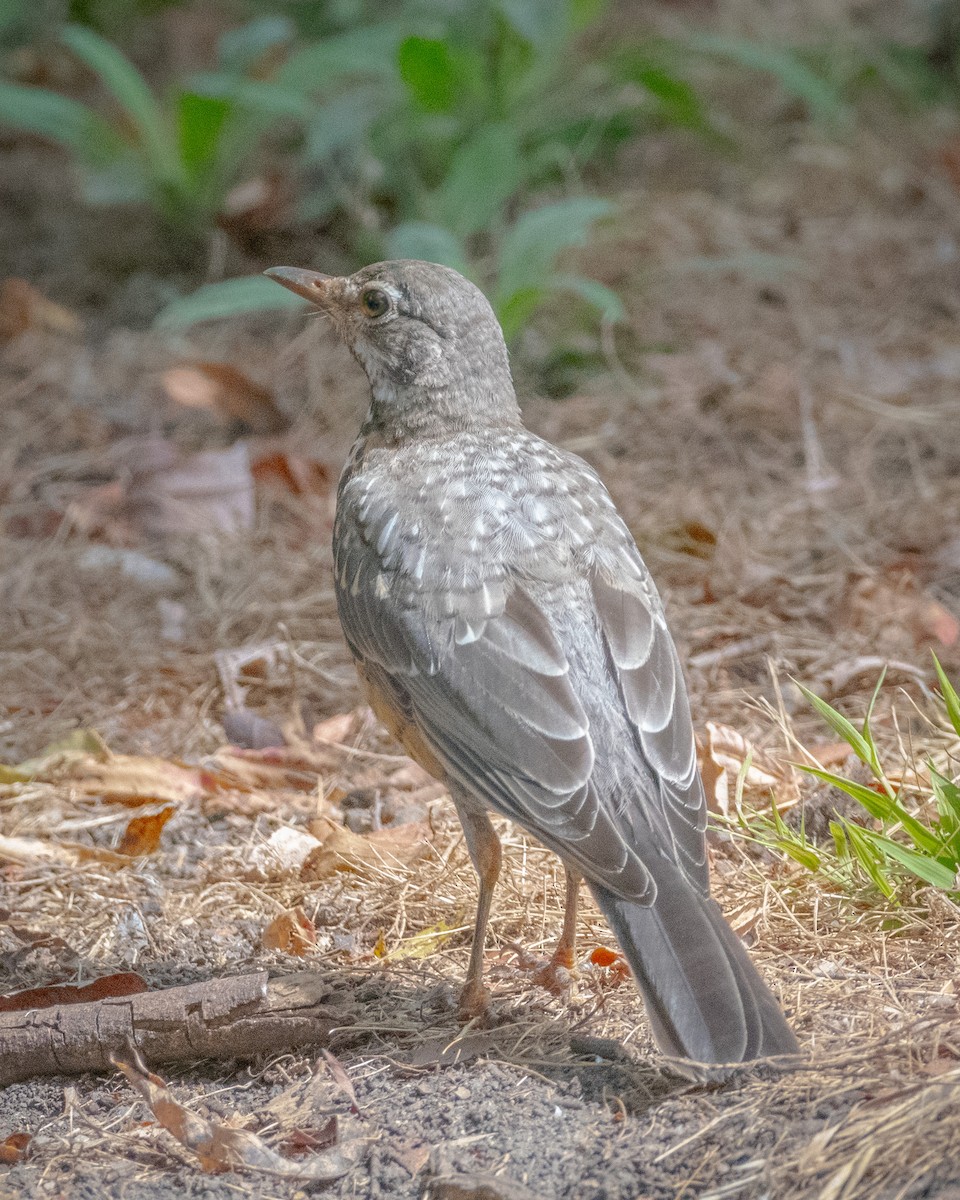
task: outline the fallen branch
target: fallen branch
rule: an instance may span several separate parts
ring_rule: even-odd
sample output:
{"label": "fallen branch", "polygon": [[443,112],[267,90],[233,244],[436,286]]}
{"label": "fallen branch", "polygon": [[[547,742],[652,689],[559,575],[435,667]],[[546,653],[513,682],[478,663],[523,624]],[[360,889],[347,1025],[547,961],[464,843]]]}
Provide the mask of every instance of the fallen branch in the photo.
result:
{"label": "fallen branch", "polygon": [[152,1064],[202,1059],[251,1059],[263,1054],[326,1044],[332,1029],[349,1021],[343,1012],[324,1003],[332,991],[319,974],[306,972],[269,980],[265,971],[252,974],[95,1001],[0,1014],[0,1087],[32,1077],[111,1069],[111,1055],[132,1042]]}

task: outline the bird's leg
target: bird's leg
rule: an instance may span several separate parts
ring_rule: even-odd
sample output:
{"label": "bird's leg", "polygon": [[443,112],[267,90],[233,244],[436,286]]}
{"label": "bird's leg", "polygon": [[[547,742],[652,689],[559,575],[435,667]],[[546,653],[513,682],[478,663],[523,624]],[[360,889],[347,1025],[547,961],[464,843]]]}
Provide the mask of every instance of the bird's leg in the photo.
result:
{"label": "bird's leg", "polygon": [[551,958],[547,964],[538,971],[535,977],[537,982],[551,991],[564,991],[569,985],[569,972],[574,967],[576,959],[576,938],[579,891],[583,876],[565,863],[566,892],[563,924],[561,934]]}
{"label": "bird's leg", "polygon": [[485,1015],[489,1008],[489,994],[483,984],[483,973],[485,938],[494,890],[501,868],[501,848],[499,839],[490,820],[482,810],[457,804],[458,811],[470,856],[479,878],[479,898],[474,935],[466,978],[459,1002],[459,1012],[462,1019],[469,1020]]}

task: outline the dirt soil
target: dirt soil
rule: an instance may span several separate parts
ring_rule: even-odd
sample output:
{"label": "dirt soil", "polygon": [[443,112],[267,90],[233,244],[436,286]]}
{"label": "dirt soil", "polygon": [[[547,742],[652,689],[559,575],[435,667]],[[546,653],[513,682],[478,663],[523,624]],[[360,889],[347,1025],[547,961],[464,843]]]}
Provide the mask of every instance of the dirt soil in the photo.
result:
{"label": "dirt soil", "polygon": [[[583,901],[578,977],[559,998],[536,986],[528,964],[546,956],[560,928],[562,873],[552,857],[504,824],[506,855],[487,959],[495,997],[495,1027],[461,1030],[453,1010],[468,951],[475,882],[450,804],[405,762],[361,710],[356,686],[333,612],[329,551],[334,479],[365,403],[363,379],[317,321],[263,319],[161,336],[146,323],[178,276],[145,273],[105,310],[102,253],[86,253],[91,221],[50,190],[47,152],[4,148],[2,276],[23,275],[66,312],[39,310],[0,349],[0,760],[19,764],[76,729],[95,729],[112,751],[224,771],[223,746],[251,739],[251,713],[287,748],[252,753],[256,782],[178,800],[155,850],[119,866],[107,856],[5,859],[0,865],[0,991],[133,969],[158,988],[265,968],[274,976],[309,969],[321,974],[342,1018],[329,1043],[356,1097],[314,1052],[267,1055],[257,1062],[172,1065],[161,1071],[182,1104],[280,1143],[292,1124],[336,1111],[358,1162],[328,1193],[345,1197],[491,1196],[589,1200],[755,1197],[890,1200],[960,1197],[960,911],[929,888],[897,912],[718,835],[712,848],[715,890],[789,1014],[804,1050],[796,1064],[745,1069],[724,1080],[690,1082],[658,1060],[633,984],[590,956],[613,943],[596,911]],[[731,726],[781,766],[831,736],[808,710],[793,679],[860,716],[883,664],[890,665],[875,724],[886,752],[924,757],[936,740],[929,731],[931,650],[960,675],[960,199],[937,154],[954,129],[906,120],[831,138],[783,114],[749,153],[732,162],[673,139],[651,139],[623,166],[622,217],[590,265],[628,299],[631,323],[605,342],[607,368],[564,401],[529,396],[525,411],[534,429],[590,458],[609,483],[660,585],[688,667],[696,724]],[[0,1197],[294,1197],[308,1185],[265,1175],[205,1172],[116,1073],[18,1082],[0,1092],[0,1136],[32,1134],[29,1156],[0,1170]],[[0,828],[6,837],[115,848],[131,814],[77,782],[0,783]],[[393,838],[382,857],[308,881],[263,851],[273,834],[326,817],[366,838],[379,827]],[[197,531],[189,537],[157,496],[169,467],[143,467],[160,442],[183,456],[241,445],[255,466],[250,520],[246,457],[191,503]],[[197,375],[170,376],[199,362],[227,363],[244,375],[248,432],[197,393]],[[300,956],[262,946],[266,925],[299,908],[314,934]],[[444,1178],[480,1172],[499,1178],[486,1192],[458,1190]],[[811,822],[824,796],[802,783]],[[262,387],[287,421],[266,420]],[[401,837],[403,824],[416,826],[417,855]],[[57,228],[45,253],[36,230]]]}

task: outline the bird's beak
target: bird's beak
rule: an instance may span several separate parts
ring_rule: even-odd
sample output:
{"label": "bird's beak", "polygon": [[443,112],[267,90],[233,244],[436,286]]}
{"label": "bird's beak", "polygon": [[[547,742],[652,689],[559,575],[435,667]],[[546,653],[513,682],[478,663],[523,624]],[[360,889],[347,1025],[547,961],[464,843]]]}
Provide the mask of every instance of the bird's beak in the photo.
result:
{"label": "bird's beak", "polygon": [[269,268],[264,272],[266,276],[317,306],[323,308],[330,302],[330,285],[336,277],[312,271],[286,266]]}

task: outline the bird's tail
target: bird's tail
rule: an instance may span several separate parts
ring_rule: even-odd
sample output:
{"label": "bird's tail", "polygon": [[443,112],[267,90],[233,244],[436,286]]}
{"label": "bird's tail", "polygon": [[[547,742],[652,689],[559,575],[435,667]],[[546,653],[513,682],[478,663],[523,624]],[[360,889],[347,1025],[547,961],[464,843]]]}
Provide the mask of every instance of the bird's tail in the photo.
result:
{"label": "bird's tail", "polygon": [[743,944],[727,923],[715,901],[698,893],[673,865],[662,860],[654,870],[659,893],[653,905],[646,907],[622,898],[598,884],[590,882],[591,890],[625,955],[641,989],[657,1043],[665,1054],[712,1064],[738,1062],[797,1051],[797,1042],[778,1004],[751,961]]}

